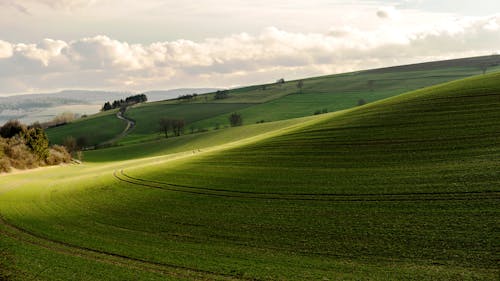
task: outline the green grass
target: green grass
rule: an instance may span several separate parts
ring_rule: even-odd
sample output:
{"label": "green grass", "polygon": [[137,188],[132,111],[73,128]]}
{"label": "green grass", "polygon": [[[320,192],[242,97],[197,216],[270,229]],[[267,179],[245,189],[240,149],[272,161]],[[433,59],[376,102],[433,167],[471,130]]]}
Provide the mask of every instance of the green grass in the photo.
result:
{"label": "green grass", "polygon": [[92,150],[84,152],[83,158],[87,162],[104,162],[128,160],[146,157],[152,157],[188,151],[192,153],[197,153],[204,149],[231,143],[266,134],[274,133],[304,122],[314,120],[312,117],[305,117],[300,119],[293,119],[261,124],[255,124],[247,126],[237,127],[199,133],[183,135],[179,137],[170,137],[166,139],[162,136],[157,140],[112,147],[100,150]]}
{"label": "green grass", "polygon": [[[427,68],[415,70],[409,67],[396,72],[391,69],[384,69],[351,73],[304,79],[303,89],[296,88],[297,82],[293,81],[287,83],[282,87],[285,93],[282,97],[240,110],[244,124],[251,124],[263,120],[267,122],[307,116],[311,115],[318,110],[326,109],[330,112],[356,107],[359,99],[363,99],[367,102],[372,102],[394,96],[406,92],[478,74],[480,72],[477,67],[461,67],[433,68]],[[228,125],[227,115],[222,115],[196,122],[194,126],[205,128],[213,128],[213,124],[219,124]],[[232,94],[235,96],[246,95],[242,90]],[[254,87],[251,91],[267,92]],[[369,80],[375,81],[370,89]],[[497,66],[488,71],[500,70]]]}
{"label": "green grass", "polygon": [[106,141],[112,139],[123,131],[126,127],[126,123],[115,116],[117,110],[111,110],[113,111],[104,112],[81,119],[63,126],[48,129],[46,132],[52,144],[62,144],[67,137],[73,137],[76,139],[83,137],[87,140],[87,146],[96,145]]}
{"label": "green grass", "polygon": [[[355,107],[359,99],[371,102],[425,87],[467,77],[481,73],[480,65],[485,62],[492,64],[498,63],[500,56],[481,57],[395,67],[303,79],[304,85],[302,89],[297,89],[297,81],[289,81],[281,85],[269,84],[264,91],[261,84],[229,90],[229,98],[215,101],[212,94],[201,95],[191,101],[182,101],[174,100],[145,104],[130,109],[126,114],[137,121],[136,127],[131,134],[119,142],[123,144],[142,142],[160,138],[158,120],[163,117],[184,118],[188,123],[184,132],[190,133],[192,129],[215,129],[217,125],[221,128],[229,126],[228,115],[236,111],[242,114],[244,124],[252,124],[262,120],[268,122],[312,115],[317,110],[327,109],[329,112]],[[68,126],[49,130],[49,137],[53,143],[61,143],[66,136],[90,136],[91,143],[95,144],[111,139],[123,130],[124,124],[118,120],[111,121],[111,116],[99,116],[93,121],[81,123],[77,122]],[[500,71],[500,66],[491,66],[487,72]],[[370,88],[369,81],[374,81]]]}
{"label": "green grass", "polygon": [[171,104],[164,102],[157,102],[145,104],[130,108],[126,113],[126,116],[136,121],[136,126],[132,132],[121,141],[121,143],[128,143],[160,138],[164,136],[159,129],[159,121],[161,118],[182,119],[186,122],[185,130],[190,131],[191,124],[197,121],[219,115],[223,113],[227,114],[249,106],[249,104],[241,104],[237,103],[231,104]]}
{"label": "green grass", "polygon": [[[208,146],[200,152],[173,153],[188,147],[170,140],[164,142],[164,147],[142,153],[134,152],[147,147],[129,146],[132,157],[166,155],[126,160],[127,147],[102,150],[103,156],[87,154],[95,163],[52,168],[0,177],[0,213],[6,221],[28,232],[0,223],[0,241],[14,261],[7,272],[20,280],[36,275],[41,267],[29,266],[37,261],[44,266],[55,264],[62,266],[38,276],[43,280],[74,279],[84,268],[93,268],[87,279],[157,279],[161,273],[165,278],[199,279],[328,280],[495,280],[499,273],[495,249],[499,219],[500,173],[497,166],[500,156],[500,74],[491,74],[429,88],[341,112],[273,124],[264,124],[207,134],[206,143],[194,136],[177,138]],[[262,133],[250,139],[231,135],[246,128]],[[93,252],[88,249],[129,257],[125,260]],[[117,176],[128,182],[119,181],[111,174],[122,169],[125,174]],[[133,259],[139,259],[149,263],[139,265]],[[100,162],[112,158],[125,161]],[[152,271],[150,267],[161,268],[161,272]]]}

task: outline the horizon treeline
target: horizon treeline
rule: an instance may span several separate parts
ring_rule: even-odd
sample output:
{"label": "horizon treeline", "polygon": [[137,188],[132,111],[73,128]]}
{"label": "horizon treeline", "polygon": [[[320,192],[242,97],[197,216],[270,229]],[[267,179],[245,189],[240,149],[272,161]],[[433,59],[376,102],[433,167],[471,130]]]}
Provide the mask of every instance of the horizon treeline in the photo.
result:
{"label": "horizon treeline", "polygon": [[124,100],[122,99],[118,100],[114,100],[112,103],[108,101],[104,103],[103,108],[102,106],[101,111],[105,111],[120,108],[123,106],[127,106],[139,103],[146,102],[147,102],[147,96],[144,94],[139,94],[137,95],[129,96]]}

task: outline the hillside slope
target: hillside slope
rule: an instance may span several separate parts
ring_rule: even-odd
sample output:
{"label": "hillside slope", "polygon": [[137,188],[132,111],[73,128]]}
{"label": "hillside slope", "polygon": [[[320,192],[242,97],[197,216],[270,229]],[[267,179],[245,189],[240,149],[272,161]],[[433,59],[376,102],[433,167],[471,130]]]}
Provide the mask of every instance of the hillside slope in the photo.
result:
{"label": "hillside slope", "polygon": [[[160,139],[162,135],[159,130],[158,121],[164,117],[180,119],[186,119],[186,133],[201,131],[208,129],[223,128],[229,126],[228,115],[236,111],[242,114],[244,125],[253,124],[260,121],[267,122],[307,116],[324,109],[330,112],[351,108],[356,106],[360,100],[371,102],[390,97],[409,91],[474,75],[481,73],[481,65],[488,65],[487,72],[493,72],[500,69],[500,56],[485,56],[487,57],[469,58],[448,61],[434,62],[332,75],[304,79],[302,88],[297,87],[297,81],[288,81],[282,84],[273,83],[264,85],[258,85],[228,90],[228,99],[214,99],[214,93],[200,95],[189,101],[172,100],[139,105],[129,109],[127,115],[131,118],[137,120],[137,125],[135,130],[121,141],[121,145]],[[75,138],[81,135],[91,135],[95,133],[94,120],[69,124],[67,129],[55,129],[53,134],[49,129],[49,136],[54,135],[51,142],[58,143],[63,139],[59,137],[62,133],[72,134]],[[120,129],[107,126],[105,132],[121,132],[123,126],[117,125]],[[100,137],[98,142],[90,141],[94,143],[105,141],[104,137]],[[110,122],[102,117],[104,122]]]}
{"label": "hillside slope", "polygon": [[121,280],[126,279],[161,280],[166,279],[249,280],[494,280],[499,274],[495,250],[496,228],[499,222],[500,178],[498,167],[500,159],[500,72],[462,80],[417,91],[352,109],[310,118],[294,126],[248,141],[243,139],[225,147],[117,162],[90,163],[80,166],[60,167],[50,171],[33,171],[30,177],[11,175],[0,178],[0,241],[5,253],[0,258],[0,263],[21,279],[63,280],[74,278]]}

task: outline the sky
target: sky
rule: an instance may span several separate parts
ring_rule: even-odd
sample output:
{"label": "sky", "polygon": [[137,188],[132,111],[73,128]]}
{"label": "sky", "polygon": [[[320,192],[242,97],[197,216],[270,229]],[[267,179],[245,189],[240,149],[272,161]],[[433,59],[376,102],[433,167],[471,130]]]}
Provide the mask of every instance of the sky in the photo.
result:
{"label": "sky", "polygon": [[64,89],[91,89],[139,92],[153,90],[189,87],[208,87],[227,88],[275,81],[280,78],[292,79],[411,63],[500,53],[500,2],[496,0],[473,1],[389,0],[310,0],[306,1],[290,0],[197,0],[0,0],[0,95],[57,91]]}

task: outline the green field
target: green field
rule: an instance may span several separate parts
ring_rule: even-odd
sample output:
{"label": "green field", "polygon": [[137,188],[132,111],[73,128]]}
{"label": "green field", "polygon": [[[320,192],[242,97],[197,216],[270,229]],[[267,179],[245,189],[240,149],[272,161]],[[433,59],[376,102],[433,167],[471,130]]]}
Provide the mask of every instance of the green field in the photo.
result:
{"label": "green field", "polygon": [[[480,65],[487,63],[494,65],[488,68],[488,72],[500,71],[500,56],[492,56],[427,63],[333,75],[303,79],[303,88],[297,88],[297,81],[289,81],[283,84],[273,84],[252,86],[228,90],[228,99],[214,100],[214,94],[201,95],[190,101],[172,100],[139,105],[128,109],[125,115],[137,121],[135,129],[118,144],[127,144],[155,140],[162,138],[157,121],[162,117],[186,120],[185,134],[202,130],[212,130],[216,128],[224,128],[229,126],[228,116],[233,112],[241,113],[245,125],[263,121],[268,122],[312,115],[315,111],[325,109],[331,112],[355,107],[360,99],[371,102],[394,96],[408,91],[480,74]],[[52,143],[60,143],[63,137],[69,135],[88,135],[91,144],[97,144],[111,139],[125,128],[119,120],[113,122],[108,114],[93,120],[82,121],[58,128],[47,130]],[[98,125],[106,123],[108,130],[99,130]]]}
{"label": "green field", "polygon": [[52,144],[62,144],[66,138],[71,136],[77,139],[82,137],[86,139],[88,146],[93,146],[111,139],[122,132],[126,126],[126,122],[117,118],[116,115],[117,110],[113,110],[104,112],[84,118],[79,119],[76,121],[65,125],[48,129],[47,134]]}
{"label": "green field", "polygon": [[231,103],[227,104],[199,104],[195,103],[189,104],[170,104],[167,102],[159,102],[155,103],[143,104],[131,108],[127,111],[126,116],[136,121],[137,127],[120,142],[123,143],[153,139],[164,138],[163,134],[159,129],[159,121],[161,118],[180,119],[185,120],[186,124],[185,130],[188,132],[192,123],[218,115],[223,114],[229,115],[229,113],[250,106],[250,104]]}
{"label": "green field", "polygon": [[492,73],[411,92],[351,109],[310,117],[207,132],[170,139],[85,152],[84,163],[0,176],[0,275],[15,280],[184,280],[189,279],[220,280],[496,280],[499,275],[497,252],[500,190],[500,73]]}

